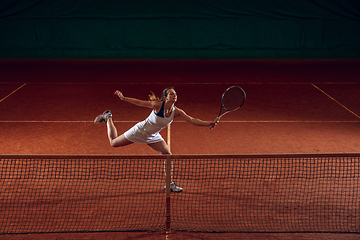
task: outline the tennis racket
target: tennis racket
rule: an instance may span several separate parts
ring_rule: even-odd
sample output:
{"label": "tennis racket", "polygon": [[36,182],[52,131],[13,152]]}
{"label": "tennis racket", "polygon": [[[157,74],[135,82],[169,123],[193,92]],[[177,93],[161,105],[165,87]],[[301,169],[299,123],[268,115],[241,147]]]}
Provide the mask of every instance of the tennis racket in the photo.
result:
{"label": "tennis racket", "polygon": [[[215,120],[214,122],[216,122],[227,113],[232,112],[240,108],[244,103],[246,98],[246,94],[244,90],[241,87],[237,86],[232,86],[225,90],[225,91],[222,96],[221,102],[221,106],[220,111],[218,116]],[[212,129],[212,127],[209,128]]]}

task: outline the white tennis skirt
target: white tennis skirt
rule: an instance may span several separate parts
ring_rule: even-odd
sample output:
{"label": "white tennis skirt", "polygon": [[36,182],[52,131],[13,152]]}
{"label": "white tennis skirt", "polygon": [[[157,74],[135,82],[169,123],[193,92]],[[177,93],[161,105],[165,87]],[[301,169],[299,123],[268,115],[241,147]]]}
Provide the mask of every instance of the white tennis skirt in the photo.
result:
{"label": "white tennis skirt", "polygon": [[135,143],[146,144],[150,144],[159,142],[164,141],[164,140],[158,131],[156,134],[151,134],[147,132],[141,127],[138,125],[142,125],[139,123],[135,125],[134,126],[124,133],[124,137],[128,140]]}

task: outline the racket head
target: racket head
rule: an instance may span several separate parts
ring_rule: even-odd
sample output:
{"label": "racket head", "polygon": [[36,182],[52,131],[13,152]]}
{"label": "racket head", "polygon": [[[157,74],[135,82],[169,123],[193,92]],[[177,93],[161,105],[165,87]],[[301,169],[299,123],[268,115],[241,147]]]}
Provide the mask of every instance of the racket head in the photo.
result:
{"label": "racket head", "polygon": [[222,107],[227,111],[233,111],[241,107],[244,103],[246,99],[246,94],[244,90],[241,87],[237,86],[232,86],[225,90],[225,91],[222,96]]}

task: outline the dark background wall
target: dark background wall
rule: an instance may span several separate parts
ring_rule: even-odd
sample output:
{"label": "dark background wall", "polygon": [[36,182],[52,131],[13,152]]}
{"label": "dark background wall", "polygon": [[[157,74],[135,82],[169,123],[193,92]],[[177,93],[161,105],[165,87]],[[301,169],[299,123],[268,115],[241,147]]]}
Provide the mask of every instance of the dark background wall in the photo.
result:
{"label": "dark background wall", "polygon": [[360,1],[356,0],[209,0],[100,0],[2,0],[0,6],[0,57],[5,58],[152,58],[306,58],[360,57]]}

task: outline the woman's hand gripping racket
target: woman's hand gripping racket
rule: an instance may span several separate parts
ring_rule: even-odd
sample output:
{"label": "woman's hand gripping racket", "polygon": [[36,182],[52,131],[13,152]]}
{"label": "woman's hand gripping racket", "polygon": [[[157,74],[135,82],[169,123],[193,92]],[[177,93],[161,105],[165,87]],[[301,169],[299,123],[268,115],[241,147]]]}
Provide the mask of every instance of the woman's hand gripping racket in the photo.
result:
{"label": "woman's hand gripping racket", "polygon": [[[225,91],[222,96],[221,104],[221,108],[218,116],[215,120],[214,123],[218,122],[222,116],[223,117],[226,113],[232,112],[240,108],[244,103],[246,98],[246,94],[244,90],[241,87],[237,86],[232,86],[225,90]],[[211,125],[210,129],[214,128]]]}

